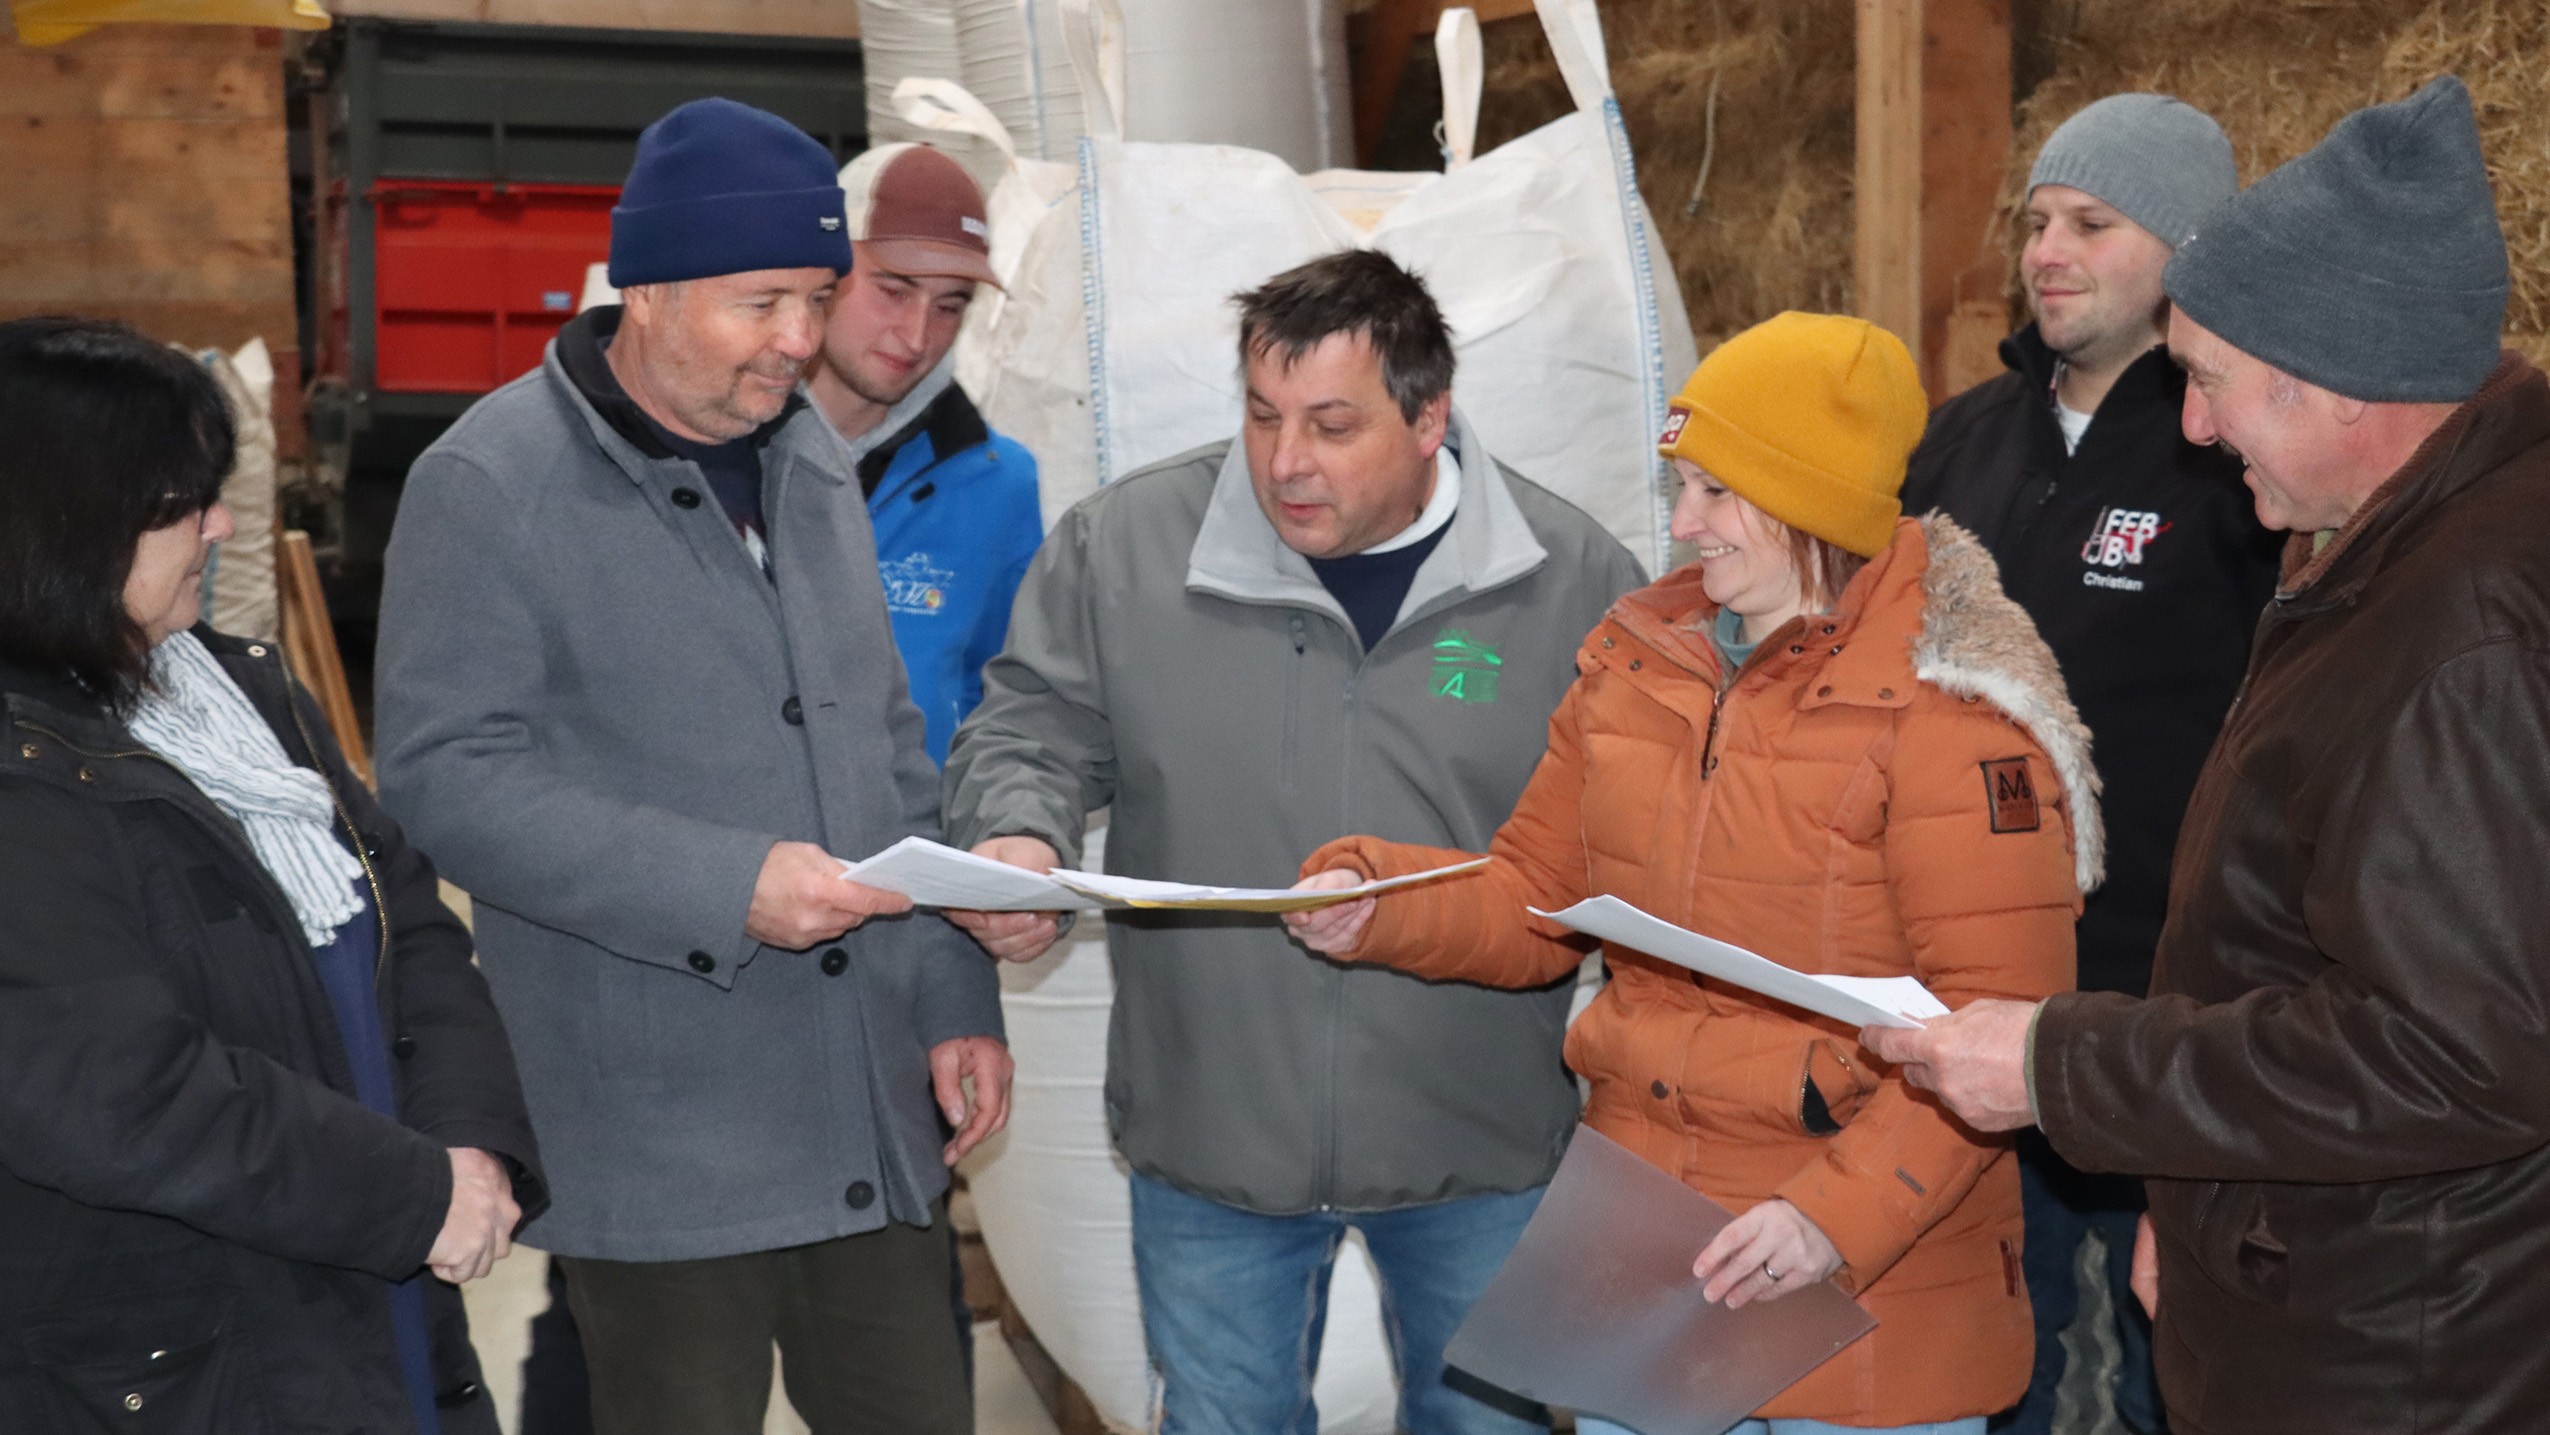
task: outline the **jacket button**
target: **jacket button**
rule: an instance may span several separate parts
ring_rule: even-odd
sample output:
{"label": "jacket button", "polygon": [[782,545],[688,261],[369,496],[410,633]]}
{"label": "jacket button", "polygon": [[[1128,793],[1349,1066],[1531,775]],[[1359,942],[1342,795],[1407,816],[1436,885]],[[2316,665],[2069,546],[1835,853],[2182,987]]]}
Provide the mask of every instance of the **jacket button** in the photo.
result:
{"label": "jacket button", "polygon": [[1662,1100],[1668,1096],[1668,1087],[1660,1080],[1651,1081],[1651,1093],[1655,1099]]}
{"label": "jacket button", "polygon": [[1630,671],[1638,671],[1643,668],[1643,659],[1633,659],[1629,665]]}
{"label": "jacket button", "polygon": [[127,1411],[138,1411],[142,1409],[145,1402],[143,1396],[138,1393],[128,1393],[121,1402]]}
{"label": "jacket button", "polygon": [[864,1180],[850,1184],[845,1193],[845,1201],[852,1209],[863,1210],[873,1204],[875,1193],[873,1186]]}
{"label": "jacket button", "polygon": [[1894,690],[1890,688],[1880,688],[1878,694],[1881,699],[1891,699],[1894,695]]}
{"label": "jacket button", "polygon": [[435,1398],[435,1405],[442,1409],[456,1408],[474,1401],[480,1395],[482,1388],[478,1382],[467,1381],[451,1390],[440,1393]]}
{"label": "jacket button", "polygon": [[846,952],[838,946],[825,950],[820,959],[820,968],[826,976],[839,976],[847,969],[848,959]]}
{"label": "jacket button", "polygon": [[1837,625],[1825,625],[1821,631],[1826,635],[1833,635],[1837,630]]}
{"label": "jacket button", "polygon": [[1805,651],[1802,645],[1794,645],[1788,650],[1793,654],[1801,654]]}
{"label": "jacket button", "polygon": [[1614,640],[1610,637],[1606,636],[1601,641],[1601,646],[1606,649],[1610,649],[1614,647]]}
{"label": "jacket button", "polygon": [[781,716],[788,725],[802,726],[804,722],[803,709],[800,699],[796,696],[792,695],[783,702],[781,709]]}
{"label": "jacket button", "polygon": [[401,1034],[390,1043],[391,1055],[401,1060],[406,1060],[412,1058],[418,1046],[412,1036]]}
{"label": "jacket button", "polygon": [[694,971],[703,974],[712,973],[716,968],[716,961],[711,955],[703,951],[692,951],[688,957],[688,963]]}
{"label": "jacket button", "polygon": [[687,510],[699,508],[702,500],[700,494],[694,489],[684,487],[674,489],[670,495],[671,500],[677,507]]}
{"label": "jacket button", "polygon": [[95,778],[93,770],[83,765],[77,771],[77,779],[84,783],[94,782]]}
{"label": "jacket button", "polygon": [[250,657],[262,658],[267,655],[268,650],[263,644],[250,644],[245,651]]}
{"label": "jacket button", "polygon": [[1817,695],[1820,697],[1827,697],[1831,696],[1833,689],[1829,684],[1818,688]]}
{"label": "jacket button", "polygon": [[32,743],[25,743],[21,745],[20,751],[22,758],[32,760],[40,757],[40,748]]}

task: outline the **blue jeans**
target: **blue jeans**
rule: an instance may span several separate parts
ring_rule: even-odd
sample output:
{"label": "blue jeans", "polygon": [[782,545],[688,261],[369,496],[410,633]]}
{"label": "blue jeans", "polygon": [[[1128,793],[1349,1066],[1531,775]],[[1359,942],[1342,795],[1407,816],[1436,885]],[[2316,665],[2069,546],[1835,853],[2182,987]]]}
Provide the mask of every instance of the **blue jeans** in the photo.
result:
{"label": "blue jeans", "polygon": [[2061,1337],[2076,1317],[2080,1299],[2076,1262],[2088,1233],[2098,1231],[2104,1243],[2114,1325],[2120,1356],[2115,1388],[2109,1394],[2122,1424],[2139,1435],[2165,1435],[2167,1427],[2152,1361],[2152,1325],[2129,1288],[2131,1256],[2144,1199],[2142,1182],[2135,1178],[2081,1173],[2060,1158],[2036,1131],[2022,1132],[2017,1148],[2022,1184],[2025,1239],[2022,1267],[2033,1310],[2035,1349],[2031,1383],[2020,1404],[1991,1421],[1997,1435],[2051,1435],[2060,1387],[2069,1361]]}
{"label": "blue jeans", "polygon": [[1313,1212],[1288,1216],[1265,1216],[1192,1195],[1137,1174],[1131,1177],[1133,1243],[1149,1356],[1162,1382],[1162,1435],[1315,1435],[1314,1377],[1325,1324],[1331,1271],[1349,1227],[1362,1232],[1379,1276],[1385,1331],[1401,1383],[1396,1425],[1410,1435],[1525,1435],[1548,1428],[1539,1407],[1444,1367],[1442,1349],[1506,1258],[1539,1202],[1542,1190],[1470,1198],[1381,1212]]}
{"label": "blue jeans", "polygon": [[[1732,1428],[1726,1435],[1982,1435],[1986,1424],[1984,1416],[1950,1421],[1893,1427],[1864,1427],[1844,1426],[1808,1419],[1746,1420]],[[1579,1416],[1577,1426],[1578,1435],[1635,1435],[1625,1427],[1591,1417]]]}

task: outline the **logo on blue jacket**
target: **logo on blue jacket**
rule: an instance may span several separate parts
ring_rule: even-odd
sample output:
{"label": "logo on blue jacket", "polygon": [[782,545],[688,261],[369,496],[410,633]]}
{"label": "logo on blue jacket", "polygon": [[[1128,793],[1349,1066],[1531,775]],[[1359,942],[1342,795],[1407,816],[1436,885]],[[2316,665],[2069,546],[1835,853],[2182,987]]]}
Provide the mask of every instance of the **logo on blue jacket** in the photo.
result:
{"label": "logo on blue jacket", "polygon": [[955,571],[934,566],[926,552],[915,552],[893,562],[879,565],[889,609],[893,613],[934,617],[945,607],[948,589],[958,577]]}

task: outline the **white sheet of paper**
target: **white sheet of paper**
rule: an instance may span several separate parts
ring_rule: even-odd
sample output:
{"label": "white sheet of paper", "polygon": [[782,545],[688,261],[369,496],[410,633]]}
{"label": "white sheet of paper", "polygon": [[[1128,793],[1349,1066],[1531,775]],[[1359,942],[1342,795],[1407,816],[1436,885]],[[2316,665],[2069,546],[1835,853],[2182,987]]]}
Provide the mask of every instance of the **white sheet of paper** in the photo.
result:
{"label": "white sheet of paper", "polygon": [[844,864],[843,878],[909,896],[918,905],[1000,911],[1100,910],[1105,904],[1069,889],[1049,877],[913,835],[860,862]]}
{"label": "white sheet of paper", "polygon": [[1923,1018],[1947,1015],[1949,1010],[1913,976],[1873,978],[1799,972],[1737,946],[1665,922],[1616,897],[1605,895],[1587,899],[1559,912],[1531,911],[1581,932],[1677,964],[1790,1004],[1861,1026],[1873,1025],[1920,1030]]}
{"label": "white sheet of paper", "polygon": [[1445,1360],[1517,1395],[1609,1418],[1647,1435],[1719,1435],[1878,1324],[1868,1313],[1829,1280],[1733,1311],[1705,1300],[1692,1264],[1734,1213],[1589,1128],[1580,1126],[1522,1237],[1445,1349]]}
{"label": "white sheet of paper", "polygon": [[1425,881],[1484,868],[1488,859],[1480,858],[1398,877],[1367,882],[1345,889],[1321,890],[1239,888],[1169,882],[1073,871],[1056,871],[1054,881],[1076,891],[1114,903],[1140,908],[1282,912],[1313,910]]}

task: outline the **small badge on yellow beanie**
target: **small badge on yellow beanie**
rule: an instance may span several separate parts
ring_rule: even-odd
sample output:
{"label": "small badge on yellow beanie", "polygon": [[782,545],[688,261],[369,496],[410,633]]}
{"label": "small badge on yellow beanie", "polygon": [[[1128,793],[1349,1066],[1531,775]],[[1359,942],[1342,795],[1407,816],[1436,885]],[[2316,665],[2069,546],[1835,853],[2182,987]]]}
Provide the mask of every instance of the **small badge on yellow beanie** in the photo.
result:
{"label": "small badge on yellow beanie", "polygon": [[1659,449],[1668,449],[1677,443],[1690,417],[1690,410],[1680,406],[1670,408],[1668,417],[1658,443]]}

